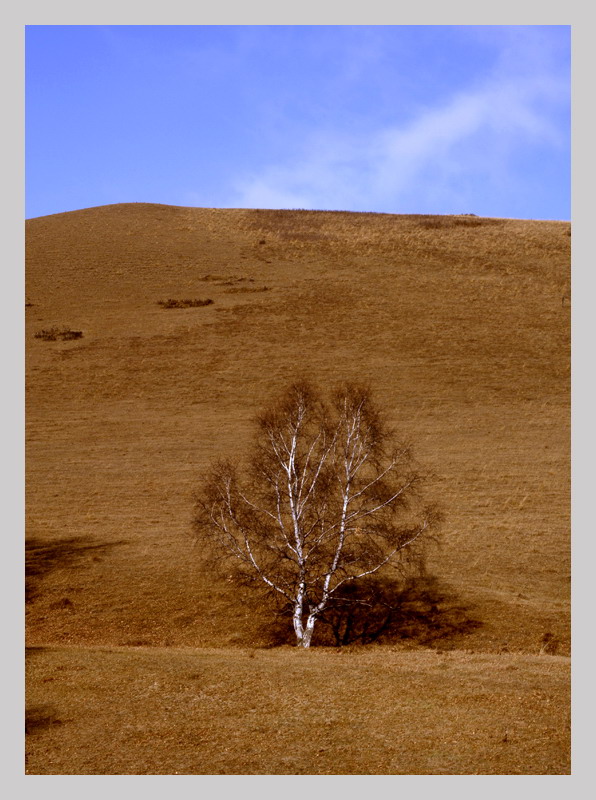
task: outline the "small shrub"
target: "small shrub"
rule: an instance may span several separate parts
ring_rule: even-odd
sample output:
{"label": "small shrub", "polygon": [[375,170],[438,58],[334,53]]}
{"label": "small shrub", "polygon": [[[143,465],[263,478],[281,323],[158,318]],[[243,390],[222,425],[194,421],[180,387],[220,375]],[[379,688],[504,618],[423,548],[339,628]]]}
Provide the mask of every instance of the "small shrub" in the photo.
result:
{"label": "small shrub", "polygon": [[557,652],[559,648],[560,642],[559,638],[551,632],[547,630],[542,637],[541,640],[540,654],[546,654],[553,655]]}
{"label": "small shrub", "polygon": [[142,638],[129,638],[123,642],[123,646],[130,647],[148,647],[152,646],[152,642],[148,639]]}
{"label": "small shrub", "polygon": [[43,329],[35,333],[33,337],[48,341],[54,341],[58,340],[67,341],[82,338],[83,334],[82,331],[77,331],[69,329],[53,327],[48,329]]}
{"label": "small shrub", "polygon": [[50,608],[53,609],[61,609],[74,610],[74,605],[72,601],[67,597],[63,597],[62,599],[51,603]]}
{"label": "small shrub", "polygon": [[213,299],[188,299],[178,300],[169,298],[171,299],[163,301],[158,301],[158,305],[165,309],[180,308],[190,308],[206,306],[213,304]]}

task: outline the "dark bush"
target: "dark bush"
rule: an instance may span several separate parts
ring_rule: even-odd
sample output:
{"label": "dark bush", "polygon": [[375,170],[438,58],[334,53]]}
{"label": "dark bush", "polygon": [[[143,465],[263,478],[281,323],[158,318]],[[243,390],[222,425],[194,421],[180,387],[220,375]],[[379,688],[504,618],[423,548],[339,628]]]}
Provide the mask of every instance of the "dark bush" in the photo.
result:
{"label": "dark bush", "polygon": [[214,302],[212,299],[185,299],[181,300],[171,299],[163,301],[158,301],[158,305],[163,308],[170,309],[174,308],[178,309],[183,308],[189,308],[200,307],[210,305]]}
{"label": "dark bush", "polygon": [[58,340],[67,341],[82,338],[83,334],[82,331],[71,330],[71,329],[53,327],[48,329],[43,329],[35,333],[33,337],[48,341],[54,341]]}

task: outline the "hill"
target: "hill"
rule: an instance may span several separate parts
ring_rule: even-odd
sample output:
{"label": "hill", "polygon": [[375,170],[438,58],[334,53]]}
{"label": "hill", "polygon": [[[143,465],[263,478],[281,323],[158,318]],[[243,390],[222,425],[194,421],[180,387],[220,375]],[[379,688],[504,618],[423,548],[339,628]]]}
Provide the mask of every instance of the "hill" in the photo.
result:
{"label": "hill", "polygon": [[[562,222],[330,212],[195,209],[137,203],[93,208],[26,221],[26,353],[28,770],[30,774],[558,774],[569,772],[570,528],[570,225]],[[215,573],[189,536],[194,491],[207,464],[220,456],[242,461],[252,437],[252,419],[271,395],[301,374],[321,383],[368,380],[396,428],[412,442],[417,459],[434,474],[427,495],[446,512],[443,544],[431,553],[426,597],[411,597],[393,634],[366,648],[317,649],[303,654],[278,644],[286,641],[278,624],[264,624],[254,612],[259,600]]]}
{"label": "hill", "polygon": [[[222,646],[267,643],[270,637],[255,625],[244,597],[207,573],[188,536],[193,494],[202,469],[217,456],[243,457],[252,435],[251,419],[272,394],[300,373],[321,382],[368,379],[396,427],[412,441],[418,459],[436,474],[431,495],[447,512],[444,543],[430,565],[442,584],[443,607],[476,624],[453,629],[440,646],[538,653],[545,635],[559,653],[569,653],[569,337],[570,225],[562,222],[337,212],[194,209],[137,203],[95,208],[27,220],[27,552],[29,568],[28,636],[31,642]],[[35,335],[53,328],[81,331],[81,338],[50,341]],[[211,305],[176,309],[158,305],[169,299],[213,300]]]}

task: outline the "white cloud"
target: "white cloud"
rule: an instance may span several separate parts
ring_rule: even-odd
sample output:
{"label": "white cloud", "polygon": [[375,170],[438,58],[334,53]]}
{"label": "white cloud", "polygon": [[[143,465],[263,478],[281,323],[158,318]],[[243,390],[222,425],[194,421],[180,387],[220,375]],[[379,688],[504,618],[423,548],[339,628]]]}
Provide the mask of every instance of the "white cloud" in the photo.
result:
{"label": "white cloud", "polygon": [[568,86],[548,57],[548,47],[539,47],[531,29],[525,36],[517,30],[515,37],[508,35],[492,75],[481,85],[459,92],[422,111],[405,124],[381,127],[365,137],[356,137],[345,131],[311,132],[302,158],[292,163],[269,164],[260,174],[247,175],[238,183],[236,205],[248,207],[304,208],[371,210],[403,210],[404,204],[415,202],[428,205],[441,197],[444,202],[466,203],[466,195],[462,187],[466,179],[504,185],[511,159],[522,145],[530,144],[557,148],[566,145],[566,135],[556,124],[553,109],[567,101]]}

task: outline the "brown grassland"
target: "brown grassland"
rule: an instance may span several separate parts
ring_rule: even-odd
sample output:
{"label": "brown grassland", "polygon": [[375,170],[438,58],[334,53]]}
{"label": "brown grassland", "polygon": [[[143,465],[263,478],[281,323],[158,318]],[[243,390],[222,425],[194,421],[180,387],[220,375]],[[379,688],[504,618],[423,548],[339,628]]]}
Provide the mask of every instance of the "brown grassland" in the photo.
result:
{"label": "brown grassland", "polygon": [[[570,538],[570,224],[563,222],[331,212],[197,209],[138,203],[104,206],[27,221],[26,366],[27,774],[569,774]],[[243,459],[251,442],[253,417],[272,396],[299,375],[326,386],[344,380],[368,381],[398,431],[412,442],[417,459],[434,474],[426,494],[446,512],[442,543],[430,553],[431,605],[412,600],[396,630],[372,643],[297,651],[276,622],[268,626],[254,612],[260,599],[212,572],[190,537],[192,498],[203,470],[217,457]]]}

